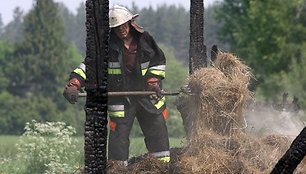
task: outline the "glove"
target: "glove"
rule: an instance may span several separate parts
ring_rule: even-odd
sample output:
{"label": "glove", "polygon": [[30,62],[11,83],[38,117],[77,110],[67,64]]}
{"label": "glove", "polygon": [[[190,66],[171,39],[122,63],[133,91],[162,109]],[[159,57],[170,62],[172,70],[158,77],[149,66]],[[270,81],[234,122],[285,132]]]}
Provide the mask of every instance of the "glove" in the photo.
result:
{"label": "glove", "polygon": [[159,100],[162,96],[162,91],[160,87],[160,80],[158,78],[152,77],[151,79],[150,77],[147,81],[147,90],[150,91],[154,91],[157,93],[149,96],[151,99]]}
{"label": "glove", "polygon": [[76,103],[78,98],[78,95],[80,92],[81,85],[78,79],[74,78],[70,80],[66,86],[63,93],[63,96],[72,104]]}

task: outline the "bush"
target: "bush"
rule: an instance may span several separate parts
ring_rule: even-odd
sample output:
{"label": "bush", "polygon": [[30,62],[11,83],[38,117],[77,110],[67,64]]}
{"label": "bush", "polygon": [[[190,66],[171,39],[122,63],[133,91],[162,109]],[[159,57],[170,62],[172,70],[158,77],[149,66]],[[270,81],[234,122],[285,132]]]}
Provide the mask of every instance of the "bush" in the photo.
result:
{"label": "bush", "polygon": [[18,159],[23,160],[25,165],[26,171],[18,171],[18,172],[31,174],[38,173],[52,174],[61,173],[73,173],[80,166],[79,162],[75,160],[75,156],[81,155],[79,151],[74,151],[76,148],[77,140],[72,138],[71,136],[76,133],[75,129],[70,126],[66,126],[66,124],[62,122],[54,122],[38,123],[34,120],[31,122],[27,122],[25,128],[25,132],[17,145],[18,151]]}

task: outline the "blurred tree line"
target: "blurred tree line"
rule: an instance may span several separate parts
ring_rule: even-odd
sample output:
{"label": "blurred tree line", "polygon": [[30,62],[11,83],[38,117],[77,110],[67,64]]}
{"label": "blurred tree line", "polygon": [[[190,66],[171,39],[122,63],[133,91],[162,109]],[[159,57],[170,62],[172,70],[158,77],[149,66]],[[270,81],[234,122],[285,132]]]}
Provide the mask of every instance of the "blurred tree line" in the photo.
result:
{"label": "blurred tree line", "polygon": [[[63,98],[62,93],[70,72],[82,61],[86,51],[85,39],[86,35],[85,22],[85,5],[81,3],[74,14],[63,4],[55,3],[51,0],[40,1],[34,0],[34,7],[25,14],[19,7],[14,10],[13,20],[5,26],[0,18],[0,134],[18,134],[23,131],[24,123],[33,119],[40,121],[63,121],[75,127],[79,134],[83,134],[84,115],[83,107],[86,100],[80,99],[78,105],[71,105]],[[298,96],[303,107],[306,107],[306,81],[303,70],[306,64],[305,38],[306,34],[306,2],[302,0],[287,1],[283,0],[260,1],[250,0],[224,0],[206,8],[204,22],[205,43],[209,49],[211,45],[216,44],[223,50],[235,53],[252,68],[257,80],[253,82],[251,88],[257,93],[257,97],[263,100],[277,100],[283,91]],[[176,90],[183,85],[188,73],[189,29],[189,11],[181,6],[163,5],[155,7],[138,8],[136,4],[132,4],[132,12],[141,14],[136,21],[153,35],[164,51],[168,61],[165,89],[170,90]],[[175,136],[183,136],[183,130],[179,116],[173,105],[174,97],[168,97],[170,110],[170,118],[168,122],[170,135]],[[140,135],[140,130],[134,130],[133,135]]]}
{"label": "blurred tree line", "polygon": [[73,67],[81,61],[82,57],[74,44],[68,43],[65,39],[65,30],[63,20],[60,15],[57,4],[50,0],[46,1],[40,1],[36,0],[34,6],[27,14],[23,15],[23,12],[17,7],[14,12],[14,20],[4,27],[1,35],[0,46],[0,101],[1,105],[0,114],[0,134],[17,134],[22,133],[25,123],[34,119],[38,121],[64,121],[74,126],[80,131],[82,130],[83,115],[81,105],[73,107],[68,105],[61,94],[69,74]]}
{"label": "blurred tree line", "polygon": [[[10,23],[4,26],[0,19],[0,102],[1,106],[0,113],[0,134],[22,134],[25,123],[34,119],[41,122],[48,121],[63,121],[76,128],[78,133],[82,135],[83,131],[85,113],[83,107],[85,103],[85,99],[80,99],[78,104],[72,105],[67,102],[62,95],[65,84],[67,83],[70,72],[82,61],[86,50],[85,40],[86,35],[85,20],[85,7],[83,3],[80,4],[75,14],[69,11],[67,7],[60,3],[56,3],[52,0],[48,0],[44,1],[34,0],[34,5],[32,9],[25,14],[19,7],[14,10],[14,18]],[[168,32],[169,38],[156,39],[164,51],[169,65],[167,69],[168,78],[165,87],[170,90],[179,90],[179,86],[183,85],[188,73],[187,66],[175,56],[176,50],[170,43],[170,38],[175,38],[176,33],[169,33],[170,30],[162,31],[158,30],[151,34],[157,37],[159,33]],[[173,103],[174,98],[169,97],[170,117],[168,124],[171,136],[180,136],[184,135],[181,121]],[[183,8],[171,7],[163,7],[163,11],[167,12],[167,8],[172,9],[177,15],[179,10],[184,10],[184,14],[188,16],[188,13]],[[188,45],[183,36],[181,42],[186,42],[185,51],[178,54],[187,54]],[[188,27],[184,27],[185,31],[179,35],[188,35]],[[136,136],[141,134],[139,129],[135,129],[133,133]],[[152,13],[146,15],[155,15],[159,11],[151,9]],[[160,22],[151,21],[152,24]],[[178,22],[177,25],[185,26]],[[187,55],[183,56],[187,61]]]}
{"label": "blurred tree line", "polygon": [[256,90],[257,98],[261,100],[280,101],[281,93],[287,92],[292,96],[297,96],[302,107],[306,108],[306,79],[304,70],[306,61],[306,54],[305,50],[306,42],[306,0],[294,0],[290,1],[282,0],[256,1],[258,0],[222,0],[224,1],[215,7],[216,20],[223,25],[219,32],[219,39],[230,46],[230,50],[241,58],[252,68],[257,80],[253,82],[252,89]]}

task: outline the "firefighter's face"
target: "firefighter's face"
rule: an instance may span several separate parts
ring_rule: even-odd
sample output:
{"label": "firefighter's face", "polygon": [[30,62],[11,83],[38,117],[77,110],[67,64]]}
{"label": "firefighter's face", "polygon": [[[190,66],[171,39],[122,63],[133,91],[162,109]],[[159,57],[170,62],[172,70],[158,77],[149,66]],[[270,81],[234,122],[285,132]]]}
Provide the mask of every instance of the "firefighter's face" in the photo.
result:
{"label": "firefighter's face", "polygon": [[130,27],[128,22],[125,23],[119,26],[114,28],[114,31],[116,34],[120,39],[124,39],[128,37],[126,36],[128,36],[130,31]]}

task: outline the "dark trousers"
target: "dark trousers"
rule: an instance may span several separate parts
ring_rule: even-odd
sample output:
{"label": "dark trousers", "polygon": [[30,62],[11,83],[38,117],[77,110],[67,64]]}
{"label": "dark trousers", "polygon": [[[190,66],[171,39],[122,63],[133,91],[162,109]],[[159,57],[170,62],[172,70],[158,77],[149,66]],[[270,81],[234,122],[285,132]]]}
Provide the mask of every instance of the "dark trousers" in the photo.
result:
{"label": "dark trousers", "polygon": [[138,121],[142,131],[145,137],[145,143],[149,153],[160,152],[169,150],[169,141],[167,128],[165,120],[162,113],[158,114],[153,114],[148,112],[143,108],[136,102],[132,104],[125,107],[125,117],[121,118],[115,117],[117,118],[111,117],[109,121],[116,125],[114,130],[110,130],[108,146],[108,160],[118,160],[123,161],[128,160],[129,154],[129,137],[130,133],[135,117],[136,117]]}

